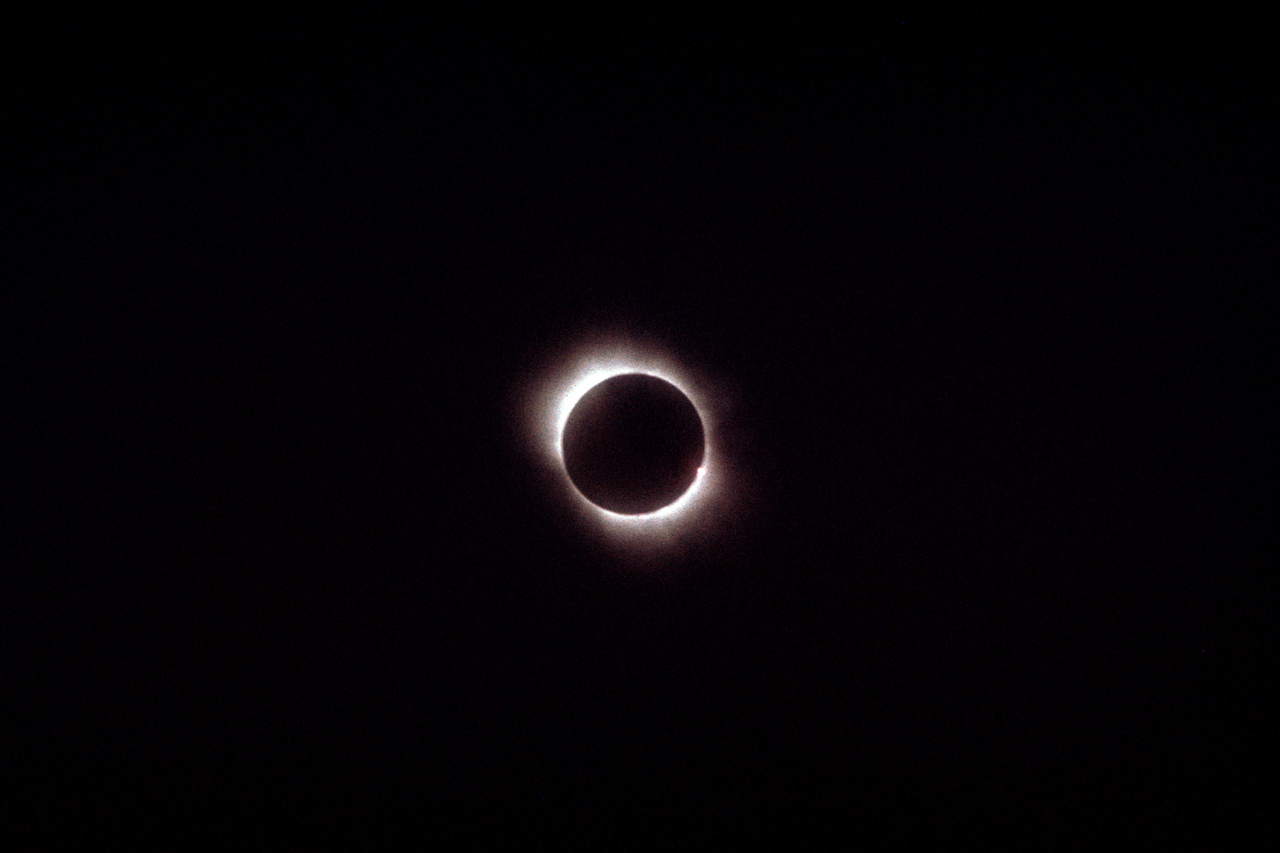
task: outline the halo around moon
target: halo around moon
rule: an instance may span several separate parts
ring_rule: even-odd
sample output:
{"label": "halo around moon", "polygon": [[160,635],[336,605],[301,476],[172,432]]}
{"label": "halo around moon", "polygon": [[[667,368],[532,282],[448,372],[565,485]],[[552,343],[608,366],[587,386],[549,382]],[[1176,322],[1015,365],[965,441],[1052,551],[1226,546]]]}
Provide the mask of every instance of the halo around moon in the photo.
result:
{"label": "halo around moon", "polygon": [[567,471],[576,488],[594,504],[615,512],[634,515],[652,513],[678,500],[693,483],[704,456],[705,440],[701,419],[691,401],[671,383],[649,374],[629,373],[616,376],[595,385],[577,402],[565,426],[560,447]]}
{"label": "halo around moon", "polygon": [[[589,517],[612,533],[670,537],[696,525],[709,507],[709,499],[722,485],[716,441],[716,421],[707,399],[691,375],[665,356],[627,345],[584,350],[544,383],[536,413],[540,445],[547,460],[555,465],[565,488],[572,496],[574,503]],[[608,510],[594,504],[579,492],[568,475],[563,454],[564,429],[575,406],[588,391],[607,379],[629,373],[652,375],[670,383],[688,398],[697,412],[703,426],[704,456],[692,483],[674,502],[648,513],[627,515]]]}

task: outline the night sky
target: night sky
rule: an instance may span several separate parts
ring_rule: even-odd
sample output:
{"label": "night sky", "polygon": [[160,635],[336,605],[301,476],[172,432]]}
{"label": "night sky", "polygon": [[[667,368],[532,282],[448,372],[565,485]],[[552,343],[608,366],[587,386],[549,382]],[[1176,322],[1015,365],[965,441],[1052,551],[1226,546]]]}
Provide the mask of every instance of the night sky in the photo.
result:
{"label": "night sky", "polygon": [[[6,573],[1,654],[5,798],[28,845],[64,831],[135,834],[169,850],[259,828],[381,843],[401,831],[607,849],[657,836],[711,843],[725,834],[794,841],[814,832],[856,839],[1144,840],[1155,833],[1230,850],[1274,816],[1274,597],[1258,529],[1275,519],[1261,405],[1274,398],[1264,294],[1275,285],[1277,103],[1256,21],[936,18],[922,13],[748,20],[724,12],[679,19],[539,16],[238,18],[185,11],[180,16],[37,24],[7,95],[22,128],[5,141],[11,257],[11,451],[18,557]],[[725,477],[715,505],[661,543],[619,540],[579,510],[538,448],[530,405],[583,351],[632,339],[679,366],[712,401]]]}

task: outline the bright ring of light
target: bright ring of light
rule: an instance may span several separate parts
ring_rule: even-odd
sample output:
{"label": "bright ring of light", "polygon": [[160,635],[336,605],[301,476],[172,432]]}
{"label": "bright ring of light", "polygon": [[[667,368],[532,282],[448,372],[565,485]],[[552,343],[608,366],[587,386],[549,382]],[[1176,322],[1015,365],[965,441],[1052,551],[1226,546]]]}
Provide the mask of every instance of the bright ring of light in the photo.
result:
{"label": "bright ring of light", "polygon": [[[672,532],[694,520],[706,506],[708,496],[714,492],[718,478],[714,422],[705,403],[695,386],[682,371],[660,357],[632,352],[615,351],[607,354],[597,353],[583,358],[555,384],[543,413],[546,450],[558,466],[571,491],[582,508],[614,530],[634,530],[638,532]],[[562,443],[565,426],[573,409],[584,395],[598,384],[615,376],[633,373],[645,374],[665,380],[677,388],[692,402],[702,423],[704,435],[704,457],[693,482],[685,492],[672,503],[650,513],[629,515],[606,510],[589,501],[572,482],[565,468]]]}

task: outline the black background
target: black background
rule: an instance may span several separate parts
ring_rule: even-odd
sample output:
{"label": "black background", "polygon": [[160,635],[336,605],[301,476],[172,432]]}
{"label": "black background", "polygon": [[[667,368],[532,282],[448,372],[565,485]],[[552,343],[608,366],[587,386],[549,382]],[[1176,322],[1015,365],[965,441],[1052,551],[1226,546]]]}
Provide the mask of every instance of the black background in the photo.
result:
{"label": "black background", "polygon": [[[178,846],[262,826],[384,840],[402,828],[602,845],[656,834],[836,832],[868,837],[1144,838],[1155,831],[1230,846],[1260,827],[1275,779],[1263,701],[1276,669],[1254,532],[1264,521],[1261,401],[1248,383],[1265,366],[1263,270],[1274,260],[1275,99],[1260,38],[1245,20],[939,18],[920,13],[775,19],[693,12],[682,18],[346,16],[268,19],[184,11],[181,17],[52,21],[9,34],[20,61],[8,89],[21,130],[7,141],[17,267],[8,315],[21,351],[12,365],[19,558],[5,600],[5,781],[29,843],[72,827],[101,836],[130,829]],[[724,392],[740,492],[711,532],[696,532],[645,571],[570,508],[529,445],[525,398],[538,377],[607,330],[643,336]]]}

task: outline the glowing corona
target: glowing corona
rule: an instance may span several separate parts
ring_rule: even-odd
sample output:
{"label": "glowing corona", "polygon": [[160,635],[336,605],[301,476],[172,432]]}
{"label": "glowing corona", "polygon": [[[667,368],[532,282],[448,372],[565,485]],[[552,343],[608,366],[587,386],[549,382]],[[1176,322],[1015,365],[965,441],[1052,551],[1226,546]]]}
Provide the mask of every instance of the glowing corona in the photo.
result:
{"label": "glowing corona", "polygon": [[[616,532],[633,531],[639,533],[671,533],[692,522],[706,507],[708,497],[713,494],[718,484],[719,467],[717,462],[714,419],[697,387],[684,372],[664,358],[632,350],[619,348],[606,353],[596,352],[582,357],[552,383],[541,410],[543,419],[541,426],[545,451],[558,467],[564,481],[581,507]],[[606,510],[588,501],[571,481],[565,468],[562,445],[564,429],[571,413],[581,398],[598,384],[617,375],[631,373],[646,374],[660,378],[672,384],[689,398],[702,421],[705,445],[703,461],[688,489],[672,503],[651,513],[627,515]]]}

